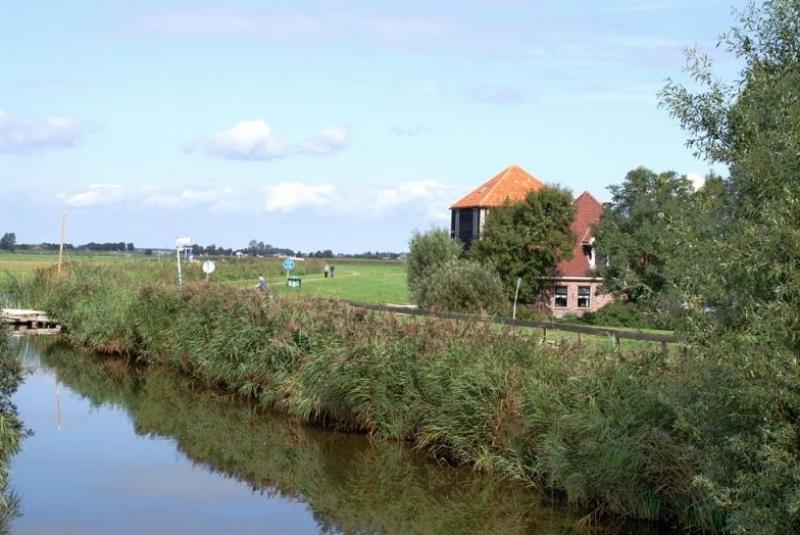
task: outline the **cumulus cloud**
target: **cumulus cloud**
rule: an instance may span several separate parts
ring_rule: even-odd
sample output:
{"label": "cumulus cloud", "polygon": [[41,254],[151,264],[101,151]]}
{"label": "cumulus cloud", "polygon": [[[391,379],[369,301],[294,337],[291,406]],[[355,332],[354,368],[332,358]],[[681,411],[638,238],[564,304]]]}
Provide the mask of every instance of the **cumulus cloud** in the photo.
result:
{"label": "cumulus cloud", "polygon": [[301,143],[298,148],[299,152],[307,154],[318,155],[329,155],[337,152],[345,148],[348,142],[348,133],[346,129],[338,126],[324,128],[316,135]]}
{"label": "cumulus cloud", "polygon": [[66,117],[54,116],[39,120],[21,120],[12,118],[5,112],[0,109],[0,152],[26,154],[52,149],[74,147],[82,141],[84,136],[84,127],[79,121]]}
{"label": "cumulus cloud", "polygon": [[190,144],[185,150],[189,151],[200,150],[211,156],[237,160],[266,161],[285,157],[291,152],[312,155],[329,155],[340,151],[347,146],[349,139],[348,131],[344,127],[334,126],[323,128],[315,135],[298,144],[291,144],[288,139],[273,134],[271,127],[262,119],[239,121],[230,129],[218,133],[211,138]]}
{"label": "cumulus cloud", "polygon": [[231,188],[166,188],[159,186],[107,184],[94,184],[82,189],[58,194],[64,206],[79,209],[97,209],[107,207],[137,210],[144,208],[171,211],[187,209],[200,209],[216,212],[227,212],[247,210],[249,205],[253,212],[257,211],[257,201],[243,191],[239,192]]}
{"label": "cumulus cloud", "polygon": [[416,213],[433,220],[449,220],[449,207],[458,192],[454,188],[432,180],[424,181],[409,181],[390,186],[383,187],[369,193],[365,203],[371,213],[377,216],[399,210]]}
{"label": "cumulus cloud", "polygon": [[228,159],[243,160],[270,160],[285,157],[288,151],[289,145],[287,140],[274,135],[270,126],[262,119],[238,121],[231,129],[220,132],[211,138],[189,146],[188,150],[200,149],[210,155]]}
{"label": "cumulus cloud", "polygon": [[304,207],[321,207],[330,205],[336,192],[336,188],[332,185],[326,184],[308,184],[301,182],[282,182],[275,185],[266,186],[264,190],[266,198],[264,208],[265,212],[291,212]]}
{"label": "cumulus cloud", "polygon": [[87,208],[117,204],[125,200],[127,193],[123,186],[114,184],[97,184],[89,186],[85,191],[64,195],[64,205],[76,208]]}

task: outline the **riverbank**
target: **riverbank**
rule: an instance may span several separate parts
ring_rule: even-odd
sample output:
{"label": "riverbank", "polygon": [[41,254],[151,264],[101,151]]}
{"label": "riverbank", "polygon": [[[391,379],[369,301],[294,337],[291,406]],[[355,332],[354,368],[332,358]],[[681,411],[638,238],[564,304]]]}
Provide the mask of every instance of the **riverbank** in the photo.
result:
{"label": "riverbank", "polygon": [[[776,381],[796,374],[789,361],[775,355],[753,365],[753,350],[720,344],[718,350],[691,349],[666,357],[657,350],[615,353],[575,344],[542,345],[536,337],[474,323],[436,320],[406,321],[391,315],[356,310],[343,303],[310,299],[267,299],[257,293],[197,282],[181,289],[157,284],[125,285],[120,274],[77,269],[61,279],[40,276],[38,305],[60,321],[72,342],[102,352],[132,356],[148,364],[164,364],[189,375],[206,386],[236,394],[304,421],[336,429],[362,432],[378,438],[406,441],[437,459],[510,478],[559,496],[591,518],[613,515],[664,522],[692,530],[726,531],[749,525],[792,525],[791,502],[775,501],[795,485],[796,450],[791,448],[795,422],[785,411],[799,406],[794,382]],[[788,471],[776,470],[779,459]],[[781,452],[778,461],[768,454]]]}
{"label": "riverbank", "polygon": [[16,408],[11,402],[11,398],[22,380],[21,368],[17,359],[12,356],[9,350],[10,334],[5,323],[0,322],[0,533],[6,533],[8,522],[19,513],[18,499],[11,490],[8,480],[10,458],[19,451],[23,437],[23,428],[18,416]]}

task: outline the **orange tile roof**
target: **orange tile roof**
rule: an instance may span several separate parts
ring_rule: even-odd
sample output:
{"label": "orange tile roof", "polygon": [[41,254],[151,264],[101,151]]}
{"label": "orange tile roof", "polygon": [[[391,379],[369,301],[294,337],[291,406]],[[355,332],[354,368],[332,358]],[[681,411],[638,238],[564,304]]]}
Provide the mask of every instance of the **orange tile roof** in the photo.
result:
{"label": "orange tile roof", "polygon": [[543,183],[517,165],[511,165],[494,177],[455,203],[451,208],[493,207],[502,205],[507,199],[512,203],[522,200],[531,191],[544,187]]}
{"label": "orange tile roof", "polygon": [[583,251],[583,243],[589,243],[592,237],[592,226],[602,218],[603,212],[603,205],[587,191],[583,193],[574,200],[576,210],[571,229],[577,241],[574,246],[572,259],[560,262],[555,270],[555,275],[563,277],[581,277],[590,276],[592,269],[586,256]]}

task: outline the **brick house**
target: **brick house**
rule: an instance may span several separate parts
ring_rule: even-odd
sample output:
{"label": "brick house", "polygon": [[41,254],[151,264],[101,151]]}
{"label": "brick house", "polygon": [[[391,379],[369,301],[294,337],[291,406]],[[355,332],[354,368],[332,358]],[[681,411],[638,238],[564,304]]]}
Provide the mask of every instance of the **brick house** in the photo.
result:
{"label": "brick house", "polygon": [[[594,239],[590,229],[603,215],[603,205],[588,192],[584,192],[574,200],[576,212],[571,229],[576,238],[572,259],[560,262],[548,279],[547,289],[541,297],[556,318],[569,314],[580,315],[586,312],[595,311],[613,301],[613,295],[597,293],[603,281],[593,273],[598,258],[593,246]],[[512,203],[520,201],[530,192],[545,187],[542,182],[517,165],[511,165],[451,206],[451,236],[463,242],[467,246],[480,237],[488,212],[493,208],[502,206],[506,200]]]}

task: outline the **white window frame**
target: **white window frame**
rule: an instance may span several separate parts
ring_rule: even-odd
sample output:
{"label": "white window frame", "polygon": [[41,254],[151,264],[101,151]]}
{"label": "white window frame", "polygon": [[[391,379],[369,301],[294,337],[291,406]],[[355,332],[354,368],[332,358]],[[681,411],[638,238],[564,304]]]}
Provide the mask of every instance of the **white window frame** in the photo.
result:
{"label": "white window frame", "polygon": [[[577,304],[578,308],[586,309],[591,308],[592,296],[592,287],[590,286],[580,285],[582,286],[578,286],[577,300]],[[582,288],[588,289],[588,294],[584,296],[580,294]],[[585,298],[587,303],[585,305],[581,305],[581,300]]]}
{"label": "white window frame", "polygon": [[[569,301],[568,297],[569,293],[568,286],[564,285],[555,285],[554,288],[554,308],[568,308],[569,304],[568,305]],[[558,302],[559,297],[562,297],[558,293],[558,288],[563,288],[565,293],[563,295],[565,301],[563,305],[559,305]]]}

